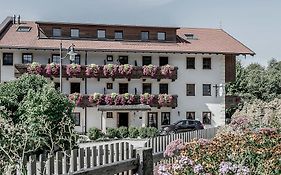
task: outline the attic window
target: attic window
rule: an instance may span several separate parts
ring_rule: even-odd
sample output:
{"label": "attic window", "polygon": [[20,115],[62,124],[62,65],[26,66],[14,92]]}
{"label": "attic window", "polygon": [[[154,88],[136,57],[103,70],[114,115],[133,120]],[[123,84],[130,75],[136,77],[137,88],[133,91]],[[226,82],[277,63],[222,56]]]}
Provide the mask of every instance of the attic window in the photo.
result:
{"label": "attic window", "polygon": [[185,38],[190,39],[197,39],[194,34],[190,33],[188,33],[184,35],[187,37]]}
{"label": "attic window", "polygon": [[31,29],[31,27],[27,26],[19,26],[17,29],[18,32],[29,32]]}

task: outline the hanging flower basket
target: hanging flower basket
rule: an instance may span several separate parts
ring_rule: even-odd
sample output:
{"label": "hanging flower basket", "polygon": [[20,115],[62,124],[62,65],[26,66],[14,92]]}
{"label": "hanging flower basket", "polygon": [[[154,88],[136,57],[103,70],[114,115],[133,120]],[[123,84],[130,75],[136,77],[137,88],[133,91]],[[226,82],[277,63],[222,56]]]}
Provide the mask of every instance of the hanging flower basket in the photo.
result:
{"label": "hanging flower basket", "polygon": [[164,94],[159,94],[158,97],[158,104],[161,106],[166,106],[172,102],[173,100],[173,96],[172,95]]}
{"label": "hanging flower basket", "polygon": [[94,94],[89,96],[88,101],[89,99],[89,103],[94,103],[98,105],[102,104],[102,103],[104,100],[104,95],[99,93],[94,93]]}
{"label": "hanging flower basket", "polygon": [[95,64],[91,64],[86,66],[86,71],[85,72],[88,77],[98,77],[100,70],[100,66]]}
{"label": "hanging flower basket", "polygon": [[105,97],[105,103],[108,105],[113,105],[114,104],[116,99],[118,95],[117,93],[110,93],[112,94],[107,94]]}
{"label": "hanging flower basket", "polygon": [[132,75],[133,70],[133,66],[128,64],[123,64],[125,65],[120,65],[118,66],[118,70],[119,74],[123,76],[130,77],[131,73]]}
{"label": "hanging flower basket", "polygon": [[167,78],[171,78],[173,74],[174,68],[175,70],[174,66],[168,65],[163,65],[165,66],[161,66],[161,71],[160,69],[161,75],[164,75],[166,79]]}
{"label": "hanging flower basket", "polygon": [[42,68],[41,64],[37,63],[38,62],[34,62],[30,64],[28,64],[27,71],[29,74],[41,74],[42,72]]}
{"label": "hanging flower basket", "polygon": [[143,75],[146,76],[155,77],[157,72],[157,66],[151,64],[149,65],[144,65],[143,68]]}
{"label": "hanging flower basket", "polygon": [[104,76],[109,77],[115,77],[118,71],[118,65],[110,64],[106,64],[108,65],[104,65],[103,70],[103,72]]}
{"label": "hanging flower basket", "polygon": [[67,75],[71,77],[79,75],[81,71],[81,66],[77,64],[72,63],[72,64],[67,65],[66,70]]}
{"label": "hanging flower basket", "polygon": [[148,94],[150,93],[147,93],[140,95],[140,100],[141,104],[145,104],[149,105],[153,104],[154,95]]}
{"label": "hanging flower basket", "polygon": [[124,94],[123,95],[123,96],[126,102],[126,104],[134,104],[135,100],[136,102],[135,95],[127,93],[126,93]]}
{"label": "hanging flower basket", "polygon": [[81,94],[77,93],[72,93],[74,94],[69,94],[69,95],[68,99],[77,105],[81,104],[83,98]]}
{"label": "hanging flower basket", "polygon": [[49,76],[54,75],[58,75],[59,73],[59,68],[60,70],[59,64],[51,63],[49,64],[47,64],[45,68],[46,74]]}

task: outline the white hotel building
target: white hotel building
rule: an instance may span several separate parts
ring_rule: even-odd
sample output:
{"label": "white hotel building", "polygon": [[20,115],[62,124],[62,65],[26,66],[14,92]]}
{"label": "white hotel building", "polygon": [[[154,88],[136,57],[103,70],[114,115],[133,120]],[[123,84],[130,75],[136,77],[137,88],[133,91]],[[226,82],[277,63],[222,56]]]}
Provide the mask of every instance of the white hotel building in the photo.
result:
{"label": "white hotel building", "polygon": [[[62,56],[66,55],[68,47],[74,43],[77,54],[74,62],[81,65],[81,72],[77,75],[69,76],[66,71],[66,65],[71,63],[68,58],[63,60],[63,67],[62,90],[64,94],[80,93],[83,97],[82,101],[77,105],[74,111],[76,119],[76,130],[83,133],[93,126],[104,130],[109,127],[130,126],[155,126],[159,128],[163,125],[172,123],[181,119],[192,118],[201,121],[205,127],[216,126],[225,124],[225,107],[226,99],[223,91],[225,83],[235,80],[235,61],[237,55],[254,55],[255,53],[237,40],[221,29],[190,28],[148,26],[116,25],[51,22],[33,21],[21,21],[8,16],[0,25],[0,82],[4,83],[15,79],[27,71],[28,65],[33,62],[39,62],[43,68],[48,64],[54,62],[59,62],[60,43],[62,43]],[[114,92],[120,94],[129,93],[138,97],[145,93],[155,94],[154,101],[149,104],[142,104],[139,99],[134,101],[133,104],[117,105],[113,104],[109,105],[104,101],[98,105],[94,102],[89,102],[88,97],[94,93],[109,94]],[[118,74],[110,76],[103,75],[103,67],[108,64],[114,64],[118,65],[129,64],[133,66],[133,73],[127,76]],[[100,73],[94,77],[86,75],[85,70],[89,64],[100,65]],[[152,76],[143,74],[143,66],[151,64],[158,67],[156,75]],[[159,104],[159,94],[168,94],[173,96],[172,100],[163,105]],[[160,69],[167,64],[173,66],[171,76],[164,76]],[[57,87],[60,87],[58,75],[47,76],[46,73],[41,73],[51,81],[55,82]]]}

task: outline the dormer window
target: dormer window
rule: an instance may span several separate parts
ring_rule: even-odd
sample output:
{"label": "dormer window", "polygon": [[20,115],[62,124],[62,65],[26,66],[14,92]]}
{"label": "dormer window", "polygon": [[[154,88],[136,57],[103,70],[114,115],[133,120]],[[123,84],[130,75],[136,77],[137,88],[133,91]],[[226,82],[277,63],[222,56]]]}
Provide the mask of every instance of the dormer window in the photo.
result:
{"label": "dormer window", "polygon": [[71,29],[71,37],[74,38],[79,38],[80,33],[79,29]]}
{"label": "dormer window", "polygon": [[99,29],[98,31],[97,29],[97,38],[100,39],[105,39],[106,37],[106,31],[104,30]]}
{"label": "dormer window", "polygon": [[142,31],[141,34],[141,39],[142,41],[146,41],[149,40],[149,32],[147,31]]}
{"label": "dormer window", "polygon": [[61,29],[59,28],[53,28],[52,33],[53,37],[61,37]]}
{"label": "dormer window", "polygon": [[31,29],[31,27],[27,26],[20,26],[17,28],[17,32],[29,32]]}
{"label": "dormer window", "polygon": [[123,38],[123,31],[115,31],[115,39],[118,40],[122,40]]}
{"label": "dormer window", "polygon": [[160,41],[165,41],[166,39],[166,33],[164,32],[158,32],[157,35],[157,39]]}
{"label": "dormer window", "polygon": [[197,39],[194,34],[190,33],[186,33],[188,34],[185,34],[186,39],[193,40]]}

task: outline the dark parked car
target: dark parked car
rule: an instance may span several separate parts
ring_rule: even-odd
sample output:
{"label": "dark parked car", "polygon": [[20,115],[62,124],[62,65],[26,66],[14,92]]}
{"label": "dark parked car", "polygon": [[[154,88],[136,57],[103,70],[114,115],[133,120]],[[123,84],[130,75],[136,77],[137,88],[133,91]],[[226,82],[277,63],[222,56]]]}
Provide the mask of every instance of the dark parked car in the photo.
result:
{"label": "dark parked car", "polygon": [[163,126],[160,132],[162,136],[163,135],[167,135],[166,134],[182,132],[197,130],[204,129],[204,128],[203,124],[199,121],[197,120],[193,120],[188,119],[184,120],[181,120],[174,123],[170,125]]}

